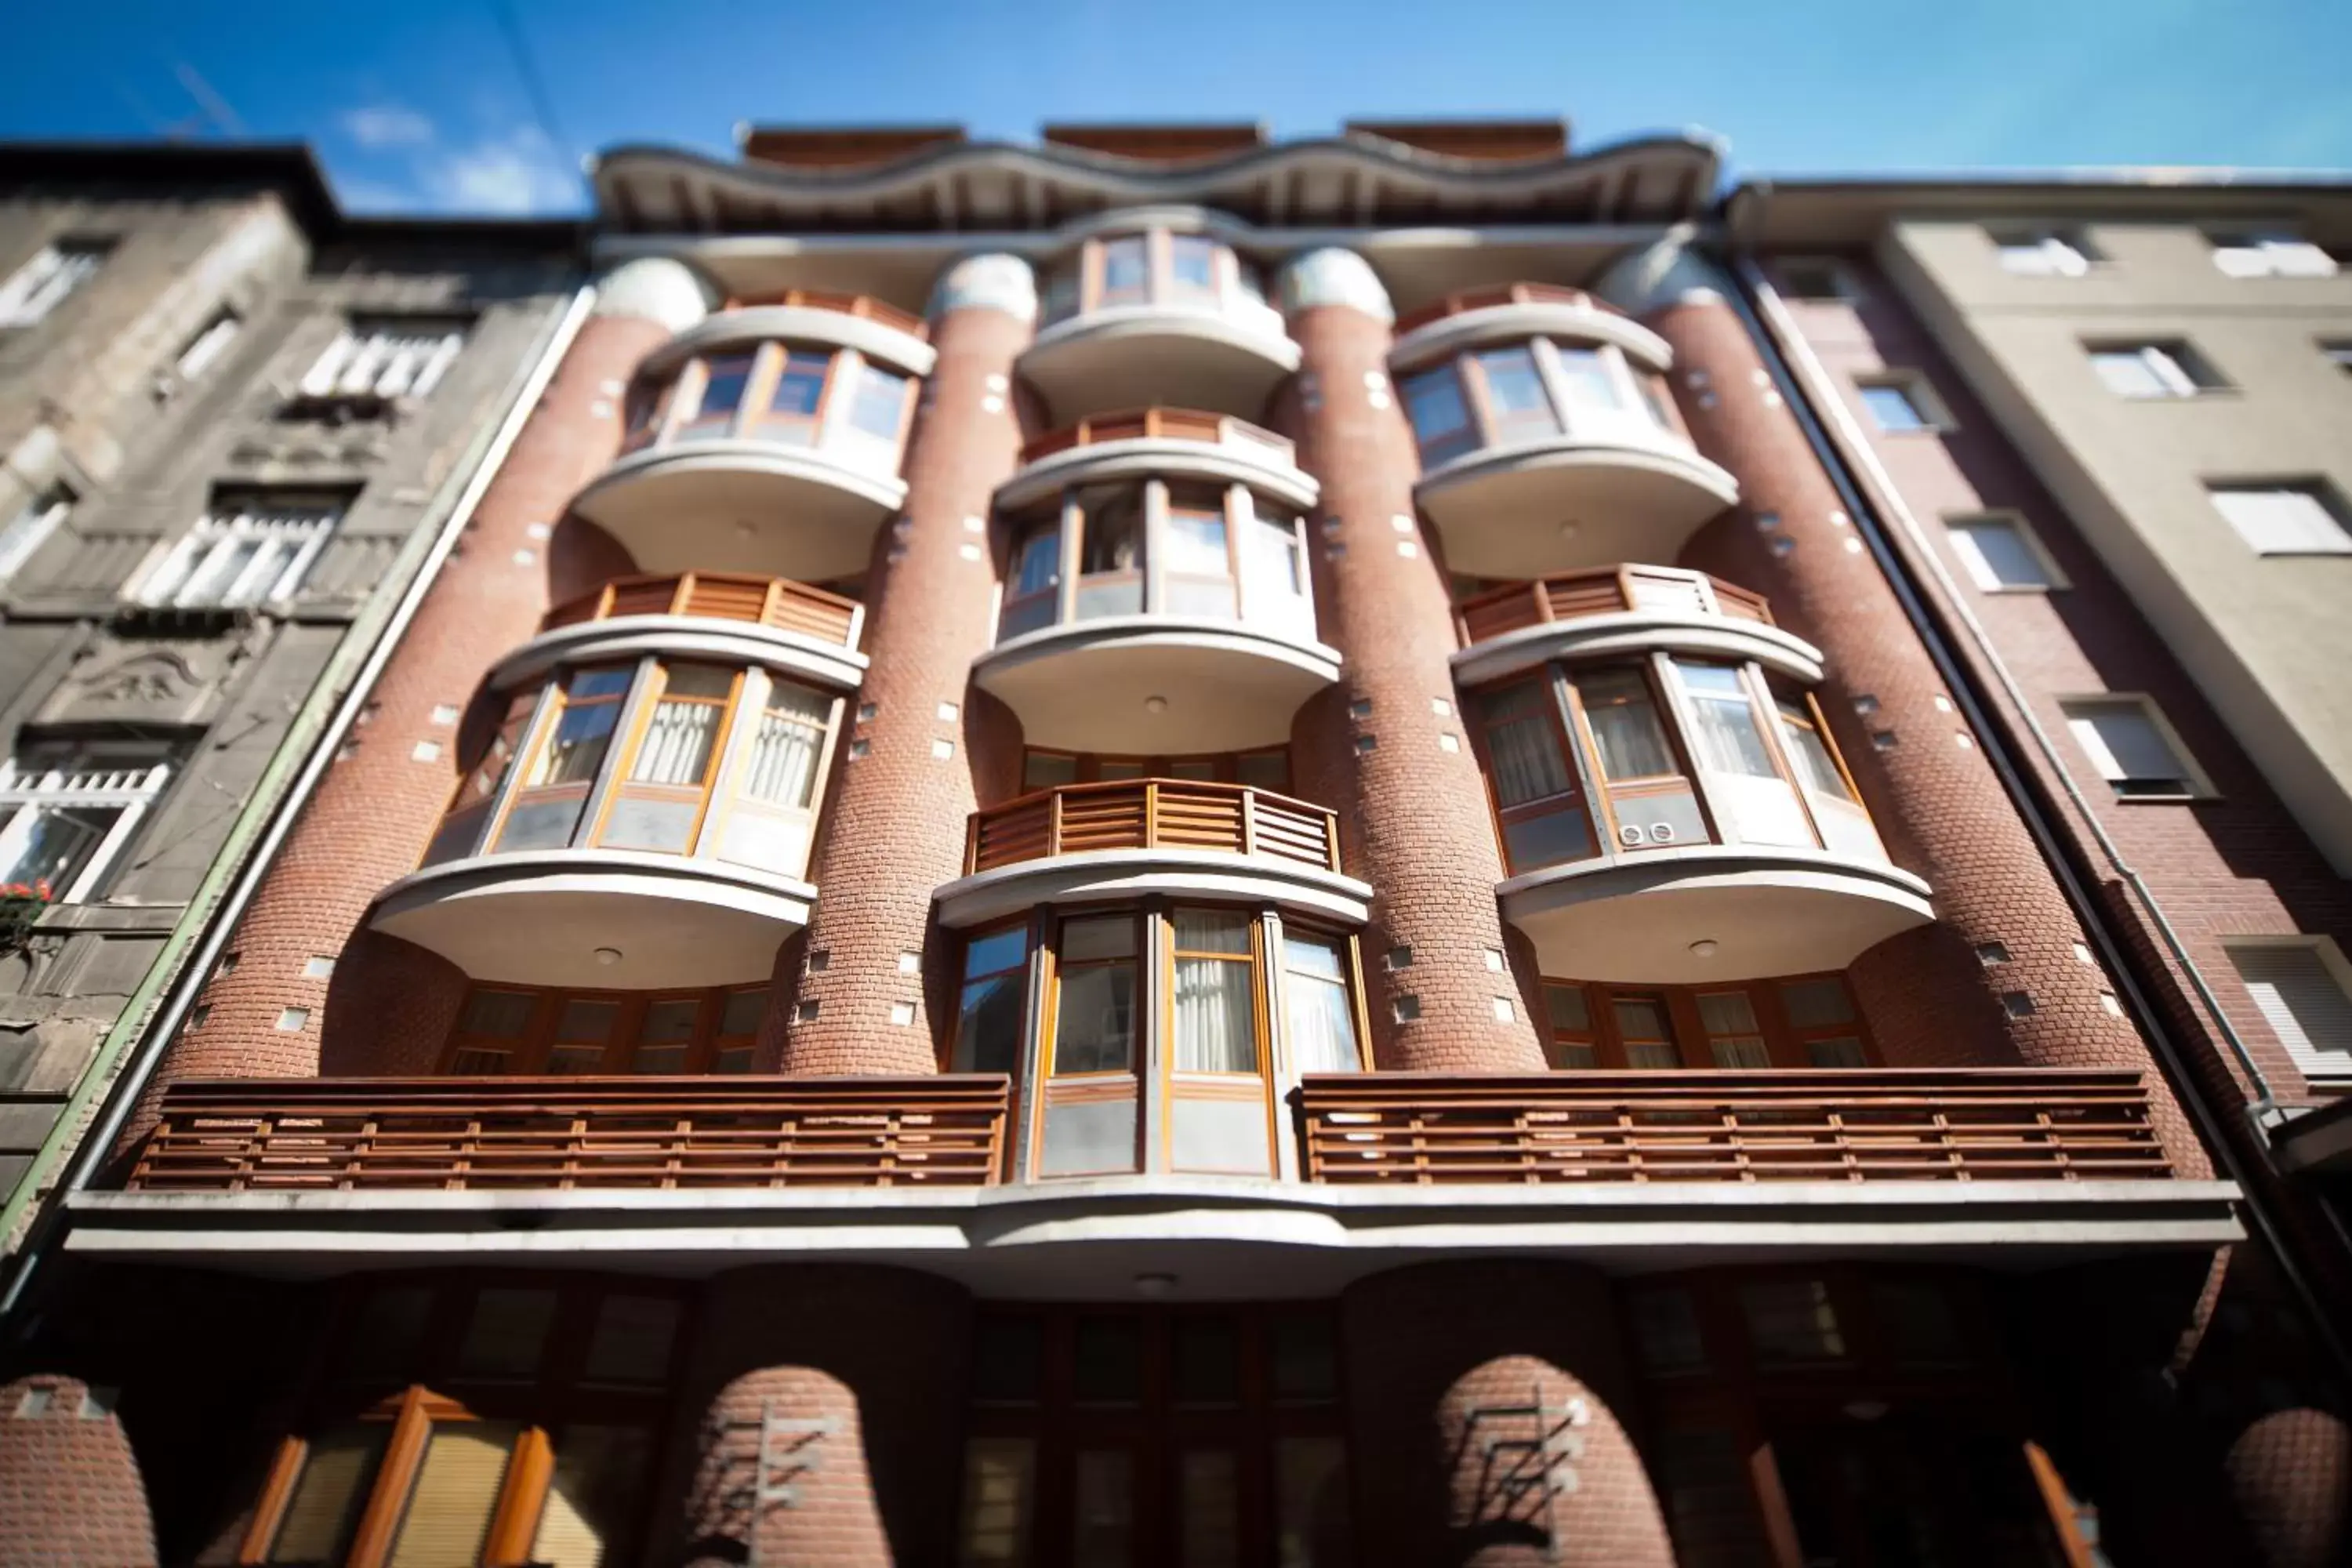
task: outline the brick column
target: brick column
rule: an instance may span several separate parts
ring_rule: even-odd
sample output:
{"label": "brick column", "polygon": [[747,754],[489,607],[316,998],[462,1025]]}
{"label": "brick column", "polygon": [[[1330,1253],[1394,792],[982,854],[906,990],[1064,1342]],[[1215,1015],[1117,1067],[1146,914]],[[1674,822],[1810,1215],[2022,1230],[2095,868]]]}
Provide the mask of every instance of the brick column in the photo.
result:
{"label": "brick column", "polygon": [[1360,1280],[1342,1296],[1342,1325],[1357,1524],[1364,1568],[1419,1568],[1431,1563],[1476,1563],[1482,1568],[1671,1568],[1675,1560],[1659,1503],[1626,1427],[1633,1394],[1609,1285],[1596,1271],[1566,1263],[1503,1260],[1412,1266]]}
{"label": "brick column", "polygon": [[1885,941],[1858,958],[1848,973],[1882,1048],[1894,1065],[2025,1064],[2055,1068],[2126,1068],[2144,1073],[2164,1142],[2181,1176],[2205,1177],[2210,1165],[2132,1024],[2101,1001],[2106,984],[2061,888],[1937,672],[1936,666],[1727,297],[1730,287],[1686,253],[1653,252],[1622,267],[1608,286],[1674,347],[1675,393],[1697,447],[1739,479],[1743,504],[1696,535],[1679,562],[1767,595],[1777,621],[1823,649],[1827,676],[1818,696],[1893,858],[1929,883],[1939,921]]}
{"label": "brick column", "polygon": [[[880,1568],[949,1562],[953,1536],[971,1325],[970,1298],[959,1285],[912,1271],[855,1265],[746,1268],[714,1280],[700,1321],[686,1408],[701,1412],[688,1448],[693,1471],[684,1485],[679,1547],[659,1560],[708,1568],[755,1560],[768,1568]],[[785,1423],[771,1437],[771,1481],[790,1485],[793,1494],[755,1512],[751,1501],[763,1415]]]}
{"label": "brick column", "polygon": [[928,944],[933,889],[961,875],[966,820],[976,805],[975,768],[987,768],[1010,717],[969,685],[971,661],[990,645],[994,567],[988,526],[994,489],[1016,469],[1023,434],[1012,386],[1013,363],[1032,337],[1037,305],[1029,268],[1016,257],[966,258],[945,275],[934,298],[932,340],[938,356],[908,452],[905,516],[879,536],[867,580],[869,608],[863,647],[870,664],[827,806],[813,878],[819,892],[809,931],[781,952],[761,1055],[797,1073],[928,1073],[937,1070],[936,1034],[950,1026],[953,989],[944,943]]}
{"label": "brick column", "polygon": [[88,1403],[90,1390],[77,1378],[35,1374],[0,1385],[0,1564],[51,1565],[55,1568],[139,1568],[159,1561],[141,1468],[116,1415]]}
{"label": "brick column", "polygon": [[[130,1136],[143,1135],[164,1085],[187,1077],[310,1077],[320,1073],[322,1026],[352,1024],[352,1043],[339,1038],[332,1066],[339,1075],[425,1071],[439,1040],[420,1044],[421,1035],[446,1032],[465,981],[453,964],[397,940],[357,930],[377,891],[413,870],[455,791],[465,750],[458,730],[432,721],[436,705],[478,710],[481,681],[499,658],[535,635],[548,604],[549,542],[530,531],[562,519],[573,495],[616,456],[622,427],[622,390],[645,354],[703,313],[702,286],[678,263],[647,258],[625,265],[603,281],[594,312],[582,326],[371,692],[368,720],[325,773],[227,945],[236,968],[215,975],[197,1001],[205,1017],[184,1026],[171,1044]],[[307,959],[337,958],[332,982],[303,975]],[[402,972],[399,983],[376,984],[368,969],[387,959]],[[287,1007],[309,1010],[301,1028],[278,1027]],[[468,710],[465,734],[496,716]],[[416,755],[426,742],[439,749],[429,761]]]}
{"label": "brick column", "polygon": [[1314,584],[1320,636],[1345,656],[1340,684],[1310,700],[1293,727],[1294,773],[1301,793],[1339,811],[1346,868],[1376,889],[1362,954],[1375,1059],[1381,1068],[1496,1072],[1543,1071],[1546,1063],[1509,962],[1494,889],[1503,874],[1483,783],[1459,715],[1448,659],[1456,644],[1440,563],[1418,525],[1412,492],[1419,463],[1408,423],[1390,390],[1386,369],[1392,319],[1383,289],[1360,257],[1325,249],[1293,259],[1281,286],[1303,369],[1281,402],[1281,423],[1322,489]]}

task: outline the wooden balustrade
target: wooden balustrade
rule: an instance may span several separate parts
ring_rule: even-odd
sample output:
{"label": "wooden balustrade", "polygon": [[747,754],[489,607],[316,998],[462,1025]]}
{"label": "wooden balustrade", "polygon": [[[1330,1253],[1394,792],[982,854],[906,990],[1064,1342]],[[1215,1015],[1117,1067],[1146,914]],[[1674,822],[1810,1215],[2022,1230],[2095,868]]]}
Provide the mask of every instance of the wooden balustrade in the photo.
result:
{"label": "wooden balustrade", "polygon": [[1703,614],[1770,626],[1774,621],[1764,596],[1692,570],[1618,564],[1503,586],[1461,601],[1455,607],[1456,627],[1465,647],[1538,624],[1639,610]]}
{"label": "wooden balustrade", "polygon": [[829,310],[871,320],[919,339],[928,339],[928,325],[923,318],[869,296],[788,288],[776,293],[729,298],[724,308],[730,310],[765,307],[793,307]]}
{"label": "wooden balustrade", "polygon": [[1333,813],[1323,807],[1255,788],[1229,784],[1155,779],[1063,786],[1025,795],[972,815],[969,822],[966,874],[1025,861],[1097,850],[1158,848],[1213,851],[1278,859],[1338,871],[1338,829]]}
{"label": "wooden balustrade", "polygon": [[690,573],[675,575],[640,575],[615,579],[600,589],[557,605],[542,618],[541,632],[591,621],[634,616],[676,616],[750,623],[803,634],[824,642],[855,648],[862,625],[863,606],[855,600],[789,580],[741,574]]}
{"label": "wooden balustrade", "polygon": [[1399,337],[1433,321],[1467,311],[1515,304],[1554,304],[1612,314],[1622,314],[1614,308],[1580,289],[1545,283],[1522,282],[1492,286],[1449,294],[1399,319],[1394,330]]}
{"label": "wooden balustrade", "polygon": [[1219,445],[1247,445],[1263,448],[1286,464],[1295,463],[1295,447],[1287,438],[1244,420],[1211,412],[1176,408],[1154,407],[1095,416],[1042,435],[1024,447],[1019,458],[1024,466],[1065,450],[1112,441],[1150,438],[1189,440]]}
{"label": "wooden balustrade", "polygon": [[1307,1077],[1297,1093],[1304,1169],[1309,1180],[1334,1183],[1473,1184],[1821,1181],[1846,1182],[2161,1179],[2174,1174],[2152,1126],[2147,1091],[2136,1072],[2021,1068],[1859,1069],[1562,1073],[1536,1078],[1391,1073]]}
{"label": "wooden balustrade", "polygon": [[604,1078],[187,1080],[173,1085],[126,1184],[129,1190],[160,1192],[891,1186],[961,1187],[993,1184],[999,1178],[1009,1085],[1002,1074],[911,1078]]}

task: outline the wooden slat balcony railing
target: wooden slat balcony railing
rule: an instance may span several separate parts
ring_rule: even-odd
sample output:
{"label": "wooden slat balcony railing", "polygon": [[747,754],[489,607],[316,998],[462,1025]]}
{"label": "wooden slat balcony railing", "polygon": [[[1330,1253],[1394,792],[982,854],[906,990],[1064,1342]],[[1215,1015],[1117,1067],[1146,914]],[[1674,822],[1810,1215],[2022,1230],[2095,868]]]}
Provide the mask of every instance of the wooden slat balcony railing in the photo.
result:
{"label": "wooden slat balcony railing", "polygon": [[1400,337],[1420,327],[1454,314],[1500,306],[1527,303],[1555,304],[1613,314],[1622,314],[1616,308],[1580,289],[1546,283],[1520,282],[1455,292],[1403,316],[1395,325],[1394,331]]}
{"label": "wooden slat balcony railing", "polygon": [[2152,1126],[2147,1092],[2136,1072],[2023,1068],[1565,1072],[1538,1078],[1391,1073],[1307,1077],[1297,1096],[1307,1177],[1328,1183],[1469,1184],[1734,1182],[1874,1182],[2161,1179],[2174,1174]]}
{"label": "wooden slat balcony railing", "polygon": [[735,297],[728,299],[723,309],[735,310],[765,307],[793,307],[829,310],[867,319],[919,339],[928,339],[928,326],[923,318],[869,296],[794,289],[788,289],[771,294]]}
{"label": "wooden slat balcony railing", "polygon": [[1764,596],[1691,570],[1636,565],[1597,568],[1498,588],[1461,601],[1455,607],[1456,626],[1465,647],[1538,624],[1637,610],[1708,615],[1772,626],[1774,620]]}
{"label": "wooden slat balcony railing", "polygon": [[1277,859],[1334,871],[1339,869],[1336,816],[1326,808],[1251,787],[1227,784],[1153,779],[1063,786],[1025,795],[972,815],[969,822],[966,875],[1020,862],[1096,850],[1159,848],[1215,851]]}
{"label": "wooden slat balcony railing", "polygon": [[785,579],[709,573],[690,573],[677,575],[640,575],[615,579],[600,589],[554,606],[541,620],[541,632],[586,622],[632,616],[677,616],[750,623],[805,635],[824,642],[855,649],[862,625],[863,606],[853,599]]}
{"label": "wooden slat balcony railing", "polygon": [[1148,438],[1179,439],[1255,448],[1287,466],[1295,466],[1295,447],[1288,439],[1244,420],[1207,411],[1155,407],[1099,415],[1044,434],[1024,447],[1019,458],[1024,466],[1066,450],[1105,442]]}
{"label": "wooden slat balcony railing", "polygon": [[125,1186],[138,1192],[196,1193],[410,1190],[985,1186],[999,1180],[1009,1082],[1001,1074],[910,1078],[698,1078],[374,1079],[181,1081],[166,1090],[160,1121],[142,1147]]}

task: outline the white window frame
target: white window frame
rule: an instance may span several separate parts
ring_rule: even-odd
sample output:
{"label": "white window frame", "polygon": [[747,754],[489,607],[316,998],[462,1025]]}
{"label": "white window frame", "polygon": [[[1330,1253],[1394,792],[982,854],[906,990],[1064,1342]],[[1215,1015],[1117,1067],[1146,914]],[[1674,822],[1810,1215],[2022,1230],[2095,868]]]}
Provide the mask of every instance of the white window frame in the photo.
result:
{"label": "white window frame", "polygon": [[[1958,428],[1957,421],[1923,374],[1915,370],[1891,368],[1855,376],[1854,383],[1863,415],[1872,431],[1879,435],[1897,437],[1947,434]],[[1866,388],[1890,388],[1901,392],[1923,422],[1913,429],[1890,429],[1881,425],[1861,393]]]}
{"label": "white window frame", "polygon": [[[348,500],[337,497],[330,506],[322,494],[299,492],[277,497],[265,490],[216,496],[201,521],[141,574],[133,601],[152,606],[243,608],[290,601],[324,543],[345,516]],[[240,547],[257,538],[264,542],[226,582],[217,580],[219,573],[234,563]]]}
{"label": "white window frame", "polygon": [[[2063,695],[2057,701],[2078,751],[2110,789],[2111,798],[2118,804],[2170,804],[2215,798],[2218,793],[2155,699],[2142,692],[2110,691]],[[2185,788],[2159,793],[2130,793],[2120,787],[2136,777],[2126,773],[2091,721],[2091,714],[2097,710],[2126,710],[2137,713],[2149,727],[2176,766],[2175,780]]]}
{"label": "white window frame", "polygon": [[[2206,480],[2207,496],[2215,511],[2249,549],[2263,557],[2352,554],[2352,523],[2337,493],[2324,479],[2298,479]],[[2250,536],[2243,522],[2224,504],[2223,497],[2232,494],[2293,493],[2305,497],[2334,531],[2292,543],[2267,546]]]}
{"label": "white window frame", "polygon": [[2336,276],[2339,269],[2335,258],[2323,247],[2284,228],[2215,232],[2207,236],[2214,266],[2226,276],[2240,279],[2270,278],[2326,278]]}
{"label": "white window frame", "polygon": [[18,512],[0,531],[0,583],[4,583],[37,552],[69,514],[77,498],[72,487],[59,480],[30,494]]}
{"label": "white window frame", "polygon": [[0,763],[0,808],[13,812],[0,829],[0,864],[13,864],[41,813],[48,809],[80,807],[121,808],[121,813],[71,884],[52,890],[52,903],[85,902],[136,830],[141,820],[169,783],[173,764],[162,762],[145,768],[20,773],[14,757]]}
{"label": "white window frame", "polygon": [[335,341],[320,355],[300,382],[301,395],[313,399],[422,399],[429,395],[463,350],[471,322],[446,316],[362,316],[348,321]]}
{"label": "white window frame", "polygon": [[[2235,962],[2240,951],[2265,949],[2301,949],[2315,952],[2324,970],[2352,1004],[2352,965],[2333,937],[2303,933],[2226,935],[2220,939],[2232,973],[2244,986],[2246,979]],[[2252,1003],[2281,1047],[2312,1085],[2352,1089],[2352,1054],[2316,1051],[2284,1036],[2258,1003]]]}
{"label": "white window frame", "polygon": [[[2140,342],[2091,342],[2084,346],[2095,374],[2109,393],[2124,399],[2144,401],[2192,398],[2223,389],[2216,375],[2190,346],[2178,339]],[[2112,380],[2100,362],[2110,359],[2135,361],[2156,385],[2156,390],[2127,390]]]}
{"label": "white window frame", "polygon": [[214,314],[204,328],[187,342],[174,361],[172,375],[180,384],[187,384],[198,379],[231,348],[242,330],[243,320],[233,309],[224,308]]}
{"label": "white window frame", "polygon": [[2034,227],[2011,228],[1991,227],[1986,230],[2001,270],[2014,277],[2086,277],[2100,256],[2078,234],[2057,228]]}
{"label": "white window frame", "polygon": [[[2070,588],[2071,584],[2030,522],[2020,511],[1990,508],[1979,511],[1946,513],[1940,519],[1955,556],[1960,561],[1973,584],[1986,594],[2041,594]],[[2008,583],[1992,576],[1990,563],[1961,538],[1964,528],[1983,525],[2007,527],[2018,538],[2041,572],[2043,579],[2041,583]]]}
{"label": "white window frame", "polygon": [[67,238],[48,242],[24,262],[0,286],[0,328],[32,326],[46,318],[57,306],[79,289],[101,266],[112,246],[108,240]]}

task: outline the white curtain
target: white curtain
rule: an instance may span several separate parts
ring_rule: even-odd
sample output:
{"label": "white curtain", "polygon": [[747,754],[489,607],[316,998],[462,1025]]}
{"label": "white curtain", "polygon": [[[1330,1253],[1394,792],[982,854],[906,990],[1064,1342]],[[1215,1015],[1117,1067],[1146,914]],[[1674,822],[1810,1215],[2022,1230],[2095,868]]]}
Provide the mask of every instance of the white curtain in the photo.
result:
{"label": "white curtain", "polygon": [[1571,784],[1554,733],[1538,706],[1547,698],[1541,687],[1531,686],[1514,689],[1487,700],[1483,713],[1497,800],[1507,806],[1567,793]]}
{"label": "white curtain", "polygon": [[663,700],[656,706],[630,775],[632,782],[698,788],[705,777],[722,709],[709,701]]}
{"label": "white curtain", "polygon": [[1298,1072],[1355,1072],[1361,1066],[1339,953],[1335,943],[1293,937],[1285,939],[1286,985],[1290,1043],[1294,1069]]}
{"label": "white curtain", "polygon": [[1209,911],[1179,911],[1175,915],[1174,1006],[1176,1031],[1176,1068],[1183,1071],[1255,1073],[1258,1068],[1253,1019],[1247,917]]}
{"label": "white curtain", "polygon": [[753,742],[747,795],[773,805],[805,808],[812,796],[818,758],[824,738],[828,700],[814,693],[774,682]]}

